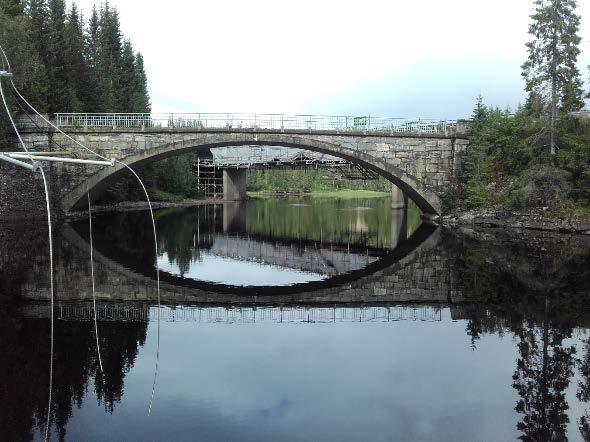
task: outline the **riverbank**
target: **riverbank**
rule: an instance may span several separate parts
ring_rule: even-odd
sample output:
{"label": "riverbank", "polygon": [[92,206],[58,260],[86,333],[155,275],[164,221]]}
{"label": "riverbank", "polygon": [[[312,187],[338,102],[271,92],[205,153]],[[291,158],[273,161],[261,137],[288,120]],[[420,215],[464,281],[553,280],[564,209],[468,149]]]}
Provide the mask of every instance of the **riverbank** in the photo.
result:
{"label": "riverbank", "polygon": [[[385,192],[358,190],[343,190],[341,191],[326,191],[306,193],[276,193],[254,192],[247,192],[248,199],[265,198],[280,198],[299,197],[352,199],[357,198],[376,198],[387,197],[389,194]],[[229,203],[235,201],[227,201],[217,198],[204,198],[200,199],[186,199],[175,201],[151,201],[152,209],[199,206],[203,205]],[[145,210],[149,208],[147,201],[127,201],[108,205],[98,205],[92,206],[92,213],[110,212],[115,211],[119,212]],[[67,216],[68,219],[86,217],[88,214],[87,210],[71,211]]]}
{"label": "riverbank", "polygon": [[[127,201],[109,205],[92,205],[92,213],[113,212],[125,212],[130,211],[145,210],[149,208],[147,201]],[[212,198],[205,198],[203,199],[187,199],[180,201],[171,202],[163,201],[152,201],[151,205],[153,209],[184,207],[188,207],[223,203],[223,200]],[[69,219],[89,216],[87,210],[81,210],[79,211],[73,211],[67,214],[66,218]]]}
{"label": "riverbank", "polygon": [[285,193],[287,192],[247,192],[248,197],[255,198],[295,197],[329,198],[349,199],[360,198],[381,198],[391,195],[387,192],[365,190],[331,190],[329,191],[296,192]]}
{"label": "riverbank", "polygon": [[559,233],[581,234],[590,235],[590,217],[578,217],[566,219],[551,215],[542,209],[538,209],[521,212],[506,210],[489,210],[468,211],[442,216],[437,219],[440,224],[449,227],[472,227],[502,229],[527,230],[541,231]]}

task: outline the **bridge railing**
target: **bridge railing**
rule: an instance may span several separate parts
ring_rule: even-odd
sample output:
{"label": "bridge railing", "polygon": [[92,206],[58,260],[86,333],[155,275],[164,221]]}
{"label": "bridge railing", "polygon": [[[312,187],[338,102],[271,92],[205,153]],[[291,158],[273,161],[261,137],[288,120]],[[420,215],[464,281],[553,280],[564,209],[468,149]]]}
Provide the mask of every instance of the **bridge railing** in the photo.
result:
{"label": "bridge railing", "polygon": [[[212,307],[178,306],[174,307],[136,306],[125,304],[98,304],[96,308],[96,316],[99,321],[138,322],[156,321],[158,317],[165,322],[188,322],[238,324],[267,323],[324,323],[347,322],[387,322],[410,321],[442,322],[442,308],[438,306],[411,306],[399,305],[372,307],[301,307],[297,306],[275,307]],[[95,318],[93,304],[59,304],[54,309],[56,319],[67,321],[91,321]],[[46,318],[50,316],[51,305],[28,305],[24,310],[26,317]]]}
{"label": "bridge railing", "polygon": [[379,118],[368,116],[333,116],[311,115],[261,114],[203,113],[144,114],[114,113],[91,114],[87,113],[59,113],[55,115],[55,124],[62,128],[106,129],[158,129],[221,129],[284,130],[335,131],[341,132],[352,131],[372,132],[444,134],[452,133],[455,129],[456,121],[414,119],[392,118]]}

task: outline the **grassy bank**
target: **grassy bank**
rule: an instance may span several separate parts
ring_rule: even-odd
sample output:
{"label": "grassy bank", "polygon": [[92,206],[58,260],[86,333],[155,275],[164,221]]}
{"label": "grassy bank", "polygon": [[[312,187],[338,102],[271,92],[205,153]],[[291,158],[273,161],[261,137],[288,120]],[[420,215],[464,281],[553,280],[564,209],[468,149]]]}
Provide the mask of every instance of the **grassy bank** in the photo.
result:
{"label": "grassy bank", "polygon": [[337,198],[344,199],[367,198],[380,198],[389,196],[389,193],[385,192],[366,190],[359,190],[343,189],[341,190],[337,190],[315,191],[307,193],[297,193],[283,194],[275,192],[247,192],[248,196],[252,198],[267,198],[281,196],[303,196],[317,198]]}

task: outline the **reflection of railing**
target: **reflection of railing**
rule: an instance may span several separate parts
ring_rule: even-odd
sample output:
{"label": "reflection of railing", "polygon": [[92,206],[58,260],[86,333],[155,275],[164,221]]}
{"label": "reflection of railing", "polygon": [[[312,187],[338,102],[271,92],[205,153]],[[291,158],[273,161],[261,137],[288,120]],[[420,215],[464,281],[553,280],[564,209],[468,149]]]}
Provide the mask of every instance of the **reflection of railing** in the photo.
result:
{"label": "reflection of railing", "polygon": [[279,130],[333,131],[344,132],[348,131],[431,134],[451,134],[455,129],[456,125],[455,121],[414,119],[341,116],[266,114],[201,113],[142,114],[106,113],[97,114],[79,113],[59,113],[55,115],[56,124],[63,128],[85,128],[122,129],[145,128],[190,129],[194,130],[205,129],[217,129],[238,130],[242,129]]}
{"label": "reflection of railing", "polygon": [[[343,322],[393,322],[406,320],[415,321],[442,321],[442,308],[432,306],[340,307],[218,307],[191,307],[184,306],[174,307],[162,306],[160,310],[160,319],[168,322],[229,323],[320,323]],[[125,304],[97,304],[97,320],[102,321],[119,321],[140,322],[155,321],[158,316],[158,307],[136,306]],[[93,304],[59,304],[54,308],[57,320],[74,321],[89,321],[94,320]],[[31,305],[26,308],[25,315],[29,317],[48,318],[51,306],[46,305]]]}

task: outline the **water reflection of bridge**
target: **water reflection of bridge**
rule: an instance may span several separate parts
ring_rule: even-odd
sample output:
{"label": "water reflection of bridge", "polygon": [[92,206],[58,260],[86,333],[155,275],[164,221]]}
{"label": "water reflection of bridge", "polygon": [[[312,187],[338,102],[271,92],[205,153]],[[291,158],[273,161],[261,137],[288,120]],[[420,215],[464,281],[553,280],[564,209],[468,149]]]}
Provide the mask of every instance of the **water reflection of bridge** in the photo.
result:
{"label": "water reflection of bridge", "polygon": [[[395,305],[391,306],[362,306],[344,307],[290,306],[230,307],[222,306],[160,306],[159,319],[166,322],[186,322],[240,324],[269,323],[327,323],[350,322],[394,322],[407,320],[412,321],[442,321],[442,307],[430,305]],[[119,303],[101,303],[96,306],[97,321],[116,321],[143,322],[156,321],[158,317],[158,306]],[[56,319],[66,321],[94,321],[93,303],[60,303],[55,306]],[[23,307],[24,317],[41,319],[50,318],[50,305],[32,304]]]}
{"label": "water reflection of bridge", "polygon": [[257,235],[243,234],[217,234],[212,235],[207,250],[217,256],[226,257],[235,260],[260,263],[330,276],[334,276],[363,268],[369,264],[378,260],[385,251],[369,247],[360,248],[353,244],[323,244],[318,241],[302,241],[286,243],[279,240],[268,240]]}

